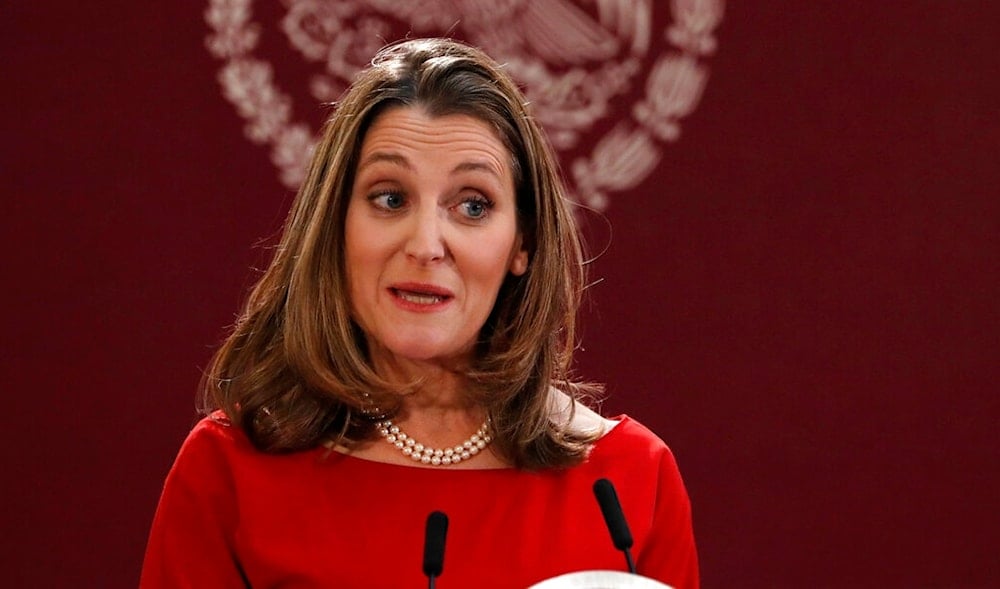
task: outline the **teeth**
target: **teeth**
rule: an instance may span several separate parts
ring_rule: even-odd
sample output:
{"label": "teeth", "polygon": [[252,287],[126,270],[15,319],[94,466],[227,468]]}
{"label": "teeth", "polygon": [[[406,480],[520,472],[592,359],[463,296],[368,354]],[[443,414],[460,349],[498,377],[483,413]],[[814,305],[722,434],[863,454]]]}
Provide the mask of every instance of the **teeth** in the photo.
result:
{"label": "teeth", "polygon": [[398,295],[404,300],[411,303],[428,305],[440,302],[444,298],[439,296],[413,293],[410,292],[398,291]]}

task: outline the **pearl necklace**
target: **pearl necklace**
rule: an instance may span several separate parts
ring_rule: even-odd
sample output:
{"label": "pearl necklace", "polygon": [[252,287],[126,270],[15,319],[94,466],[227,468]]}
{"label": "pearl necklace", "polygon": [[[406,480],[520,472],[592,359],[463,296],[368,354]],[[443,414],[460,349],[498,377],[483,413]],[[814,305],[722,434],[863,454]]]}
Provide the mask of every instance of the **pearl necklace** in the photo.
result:
{"label": "pearl necklace", "polygon": [[492,441],[492,437],[488,432],[491,421],[487,418],[480,428],[467,440],[460,444],[450,448],[442,449],[437,449],[425,446],[402,431],[388,419],[375,422],[376,430],[391,444],[414,461],[435,466],[445,466],[452,465],[471,458],[476,455]]}

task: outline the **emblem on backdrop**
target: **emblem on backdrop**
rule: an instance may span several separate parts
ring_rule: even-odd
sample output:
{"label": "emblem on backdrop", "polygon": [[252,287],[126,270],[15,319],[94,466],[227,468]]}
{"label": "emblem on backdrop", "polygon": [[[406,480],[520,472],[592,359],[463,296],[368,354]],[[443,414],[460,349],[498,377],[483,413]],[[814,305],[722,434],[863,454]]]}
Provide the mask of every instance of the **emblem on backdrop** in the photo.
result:
{"label": "emblem on backdrop", "polygon": [[244,121],[248,140],[267,147],[283,184],[294,190],[302,180],[324,114],[317,105],[336,101],[357,73],[387,41],[408,37],[449,36],[477,45],[506,66],[525,89],[538,120],[542,123],[559,155],[573,198],[603,212],[615,194],[634,188],[655,169],[666,146],[679,141],[681,120],[696,109],[708,79],[707,60],[717,48],[713,34],[723,15],[723,0],[428,0],[414,3],[395,0],[286,0],[256,3],[251,0],[210,0],[204,16],[211,30],[205,42],[210,53],[222,62],[218,75],[223,94]]}

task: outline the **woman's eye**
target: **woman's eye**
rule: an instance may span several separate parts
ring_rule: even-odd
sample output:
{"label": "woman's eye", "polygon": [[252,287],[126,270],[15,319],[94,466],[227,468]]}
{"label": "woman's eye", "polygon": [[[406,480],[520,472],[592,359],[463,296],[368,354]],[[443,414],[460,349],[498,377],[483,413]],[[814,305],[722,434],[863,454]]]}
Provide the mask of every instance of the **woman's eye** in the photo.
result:
{"label": "woman's eye", "polygon": [[485,218],[492,207],[492,202],[481,197],[477,197],[466,200],[459,204],[460,211],[468,218],[476,220]]}
{"label": "woman's eye", "polygon": [[379,208],[387,210],[397,210],[403,207],[405,203],[404,197],[400,194],[396,192],[386,192],[373,195],[370,199],[373,204]]}

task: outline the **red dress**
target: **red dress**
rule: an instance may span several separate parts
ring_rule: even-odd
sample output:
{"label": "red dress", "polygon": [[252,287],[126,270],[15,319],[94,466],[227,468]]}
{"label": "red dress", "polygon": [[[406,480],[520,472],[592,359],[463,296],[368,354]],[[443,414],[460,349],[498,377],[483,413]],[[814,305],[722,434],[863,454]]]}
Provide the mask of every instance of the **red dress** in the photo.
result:
{"label": "red dress", "polygon": [[589,569],[628,570],[623,554],[614,548],[591,488],[596,479],[607,478],[614,483],[635,542],[631,552],[639,573],[681,589],[698,588],[698,572],[689,501],[671,452],[661,440],[639,423],[623,415],[620,423],[596,443],[587,462],[569,469],[526,472],[513,469],[463,470],[412,467],[375,462],[318,449],[283,455],[264,454],[254,449],[240,429],[206,418],[199,422],[184,443],[167,478],[151,530],[140,585],[141,589],[178,588],[399,588],[427,586],[422,570],[424,527],[428,513],[439,509],[449,516],[443,573],[435,582],[438,589],[498,588],[519,589],[560,574]]}

